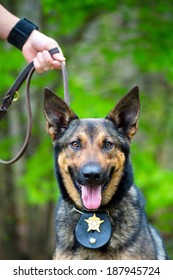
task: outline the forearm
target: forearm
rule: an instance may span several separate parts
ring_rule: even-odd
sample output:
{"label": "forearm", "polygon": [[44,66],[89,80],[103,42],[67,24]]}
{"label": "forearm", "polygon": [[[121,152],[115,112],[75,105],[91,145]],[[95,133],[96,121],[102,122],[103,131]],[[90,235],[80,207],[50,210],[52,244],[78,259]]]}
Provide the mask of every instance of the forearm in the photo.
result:
{"label": "forearm", "polygon": [[[17,17],[11,13],[7,10],[0,4],[0,39],[6,40],[11,44],[21,50],[25,59],[29,62],[33,61],[37,72],[40,73],[47,70],[52,69],[59,69],[61,66],[61,62],[65,61],[62,51],[57,42],[53,39],[49,37],[38,31],[37,32],[38,27],[34,24],[26,19],[21,19]],[[49,50],[53,48],[58,48],[60,52],[55,54],[51,57]]]}
{"label": "forearm", "polygon": [[12,14],[8,11],[0,4],[0,38],[6,40],[11,30],[14,26],[20,19],[14,15]]}

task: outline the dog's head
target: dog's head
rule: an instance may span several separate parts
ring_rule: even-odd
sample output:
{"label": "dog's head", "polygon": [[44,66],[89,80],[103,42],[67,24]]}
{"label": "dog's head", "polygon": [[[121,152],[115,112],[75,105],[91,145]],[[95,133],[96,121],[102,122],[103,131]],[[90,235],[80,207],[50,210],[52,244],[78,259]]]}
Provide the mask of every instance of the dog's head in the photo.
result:
{"label": "dog's head", "polygon": [[48,89],[45,89],[44,110],[47,122],[47,130],[52,139],[56,152],[56,164],[61,182],[67,193],[77,207],[92,211],[100,208],[110,202],[116,191],[123,175],[125,160],[129,151],[130,141],[137,130],[140,104],[139,99],[138,87],[134,87],[127,95],[121,99],[111,112],[103,119],[79,119],[77,116],[65,102]]}

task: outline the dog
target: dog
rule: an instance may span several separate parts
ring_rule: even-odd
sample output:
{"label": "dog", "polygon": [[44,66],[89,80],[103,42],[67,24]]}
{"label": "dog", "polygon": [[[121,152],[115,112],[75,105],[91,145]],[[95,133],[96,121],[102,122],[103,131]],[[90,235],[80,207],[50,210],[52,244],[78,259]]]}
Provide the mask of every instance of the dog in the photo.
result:
{"label": "dog", "polygon": [[44,111],[47,130],[53,142],[55,163],[55,173],[60,188],[61,196],[58,202],[55,213],[56,243],[55,253],[53,258],[59,260],[156,260],[168,259],[162,239],[156,229],[148,223],[145,211],[145,201],[139,189],[135,186],[132,166],[130,158],[130,143],[137,130],[140,108],[139,91],[138,87],[134,87],[127,95],[122,98],[108,115],[104,118],[92,119],[80,119],[65,102],[53,93],[46,87],[44,94]]}

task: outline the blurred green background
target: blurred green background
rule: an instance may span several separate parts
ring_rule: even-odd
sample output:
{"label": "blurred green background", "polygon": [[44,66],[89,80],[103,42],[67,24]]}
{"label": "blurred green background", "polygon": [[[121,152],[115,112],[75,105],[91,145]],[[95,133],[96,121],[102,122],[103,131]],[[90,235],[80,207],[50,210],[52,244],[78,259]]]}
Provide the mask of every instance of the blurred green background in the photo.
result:
{"label": "blurred green background", "polygon": [[[20,17],[26,17],[38,25],[41,31],[57,40],[63,50],[67,63],[71,101],[71,106],[79,117],[104,117],[113,108],[115,103],[134,86],[138,85],[140,89],[141,107],[139,130],[133,141],[131,148],[131,153],[135,174],[135,181],[142,191],[146,199],[146,210],[150,221],[161,233],[165,241],[165,245],[170,257],[173,258],[173,147],[173,22],[173,6],[171,0],[144,1],[130,0],[125,1],[115,0],[72,0],[57,0],[27,1],[9,0],[0,2],[13,13]],[[16,164],[9,166],[0,165],[0,259],[47,259],[51,258],[54,246],[54,209],[58,194],[58,188],[54,177],[52,144],[45,130],[45,122],[43,114],[43,89],[47,86],[59,95],[63,96],[61,72],[52,71],[39,75],[35,73],[31,87],[31,97],[33,116],[33,129],[32,138],[26,155]],[[26,114],[24,94],[24,85],[20,91],[20,99],[10,109],[7,119],[0,124],[0,158],[8,159],[16,153],[20,147],[24,138],[26,127]],[[20,51],[5,42],[0,41],[0,99],[2,99],[6,92],[22,69],[27,65]]]}

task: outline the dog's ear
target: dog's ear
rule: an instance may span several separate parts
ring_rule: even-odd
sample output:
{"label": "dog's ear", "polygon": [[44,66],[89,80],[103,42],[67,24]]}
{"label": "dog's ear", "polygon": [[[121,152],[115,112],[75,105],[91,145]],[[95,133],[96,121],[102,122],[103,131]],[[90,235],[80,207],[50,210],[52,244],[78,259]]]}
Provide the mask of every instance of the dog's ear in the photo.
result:
{"label": "dog's ear", "polygon": [[136,132],[138,127],[138,122],[140,106],[139,93],[139,88],[136,86],[124,97],[120,100],[113,110],[108,114],[106,118],[109,119],[115,123],[119,130],[122,130],[124,134],[128,137],[130,141]]}
{"label": "dog's ear", "polygon": [[45,88],[44,93],[44,112],[47,122],[47,127],[46,125],[47,130],[53,141],[57,138],[56,137],[66,129],[67,129],[70,123],[73,119],[78,119],[78,118],[75,114],[65,102],[47,88]]}

